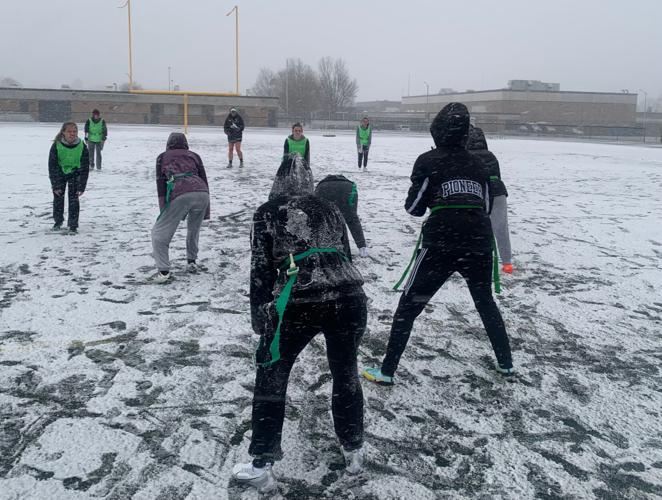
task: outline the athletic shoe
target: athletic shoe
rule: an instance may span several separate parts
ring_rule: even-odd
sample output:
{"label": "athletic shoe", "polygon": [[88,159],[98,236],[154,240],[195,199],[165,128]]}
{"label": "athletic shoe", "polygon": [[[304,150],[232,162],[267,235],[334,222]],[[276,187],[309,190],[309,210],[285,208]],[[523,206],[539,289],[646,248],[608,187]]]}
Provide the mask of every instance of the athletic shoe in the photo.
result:
{"label": "athletic shoe", "polygon": [[354,450],[346,451],[343,447],[342,452],[345,460],[346,468],[347,473],[352,474],[357,474],[361,472],[365,460],[364,451],[362,447]]}
{"label": "athletic shoe", "polygon": [[511,274],[513,273],[513,266],[511,263],[507,263],[502,265],[502,270],[504,273]]}
{"label": "athletic shoe", "polygon": [[188,262],[188,263],[186,267],[186,271],[189,273],[194,273],[192,274],[198,273],[200,269],[198,265],[197,265],[195,261]]}
{"label": "athletic shoe", "polygon": [[63,228],[61,228],[61,224],[54,224],[51,230],[54,231],[59,231]]}
{"label": "athletic shoe", "polygon": [[394,381],[392,376],[387,376],[381,373],[381,370],[377,368],[367,368],[362,371],[361,375],[368,380],[375,383],[379,385],[385,385],[389,386],[394,385]]}
{"label": "athletic shoe", "polygon": [[256,467],[250,462],[237,464],[233,467],[232,474],[233,478],[238,481],[255,487],[261,492],[267,492],[276,488],[277,484],[271,468],[271,464],[266,464],[263,468]]}
{"label": "athletic shoe", "polygon": [[363,248],[359,248],[359,256],[364,258],[369,256],[367,247],[361,247]]}
{"label": "athletic shoe", "polygon": [[101,169],[101,167],[97,167],[97,170],[100,171]]}
{"label": "athletic shoe", "polygon": [[167,272],[164,274],[159,271],[148,279],[153,283],[158,284],[164,284],[170,281],[172,277],[171,273]]}
{"label": "athletic shoe", "polygon": [[73,235],[78,234],[78,230],[77,227],[71,228],[72,227],[68,228],[68,233]]}
{"label": "athletic shoe", "polygon": [[244,167],[244,162],[242,161],[244,160],[240,161],[240,163],[239,167],[242,168]]}
{"label": "athletic shoe", "polygon": [[516,375],[516,370],[512,366],[509,368],[505,368],[501,366],[498,362],[495,366],[496,371],[500,374],[505,377],[510,377]]}
{"label": "athletic shoe", "polygon": [[229,162],[226,167],[226,168],[231,169],[233,167],[232,162]]}

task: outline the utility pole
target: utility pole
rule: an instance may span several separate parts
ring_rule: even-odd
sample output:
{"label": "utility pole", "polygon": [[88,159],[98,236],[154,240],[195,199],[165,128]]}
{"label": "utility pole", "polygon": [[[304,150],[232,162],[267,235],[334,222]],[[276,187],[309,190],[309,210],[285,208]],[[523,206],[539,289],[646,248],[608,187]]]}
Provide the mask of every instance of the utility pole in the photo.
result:
{"label": "utility pole", "polygon": [[131,0],[127,0],[125,4],[118,8],[128,7],[128,39],[129,61],[129,74],[128,72],[129,80],[129,91],[131,91],[133,87],[133,82],[132,59],[132,41],[131,18]]}
{"label": "utility pole", "polygon": [[646,143],[646,136],[647,114],[647,93],[644,89],[640,89],[638,90],[644,94],[644,105],[643,126],[643,142]]}
{"label": "utility pole", "polygon": [[426,114],[426,121],[429,121],[429,85],[428,83],[424,81],[424,83],[426,87],[426,110],[425,108]]}
{"label": "utility pole", "polygon": [[236,40],[235,49],[235,58],[236,80],[236,84],[235,91],[238,96],[239,94],[239,12],[238,5],[233,6],[235,7],[225,16],[230,16],[234,11],[235,15],[235,36]]}
{"label": "utility pole", "polygon": [[168,91],[171,91],[171,85],[172,81],[171,76],[171,66],[168,66]]}
{"label": "utility pole", "polygon": [[285,92],[285,110],[286,118],[290,117],[289,116],[289,59],[286,59],[286,71]]}

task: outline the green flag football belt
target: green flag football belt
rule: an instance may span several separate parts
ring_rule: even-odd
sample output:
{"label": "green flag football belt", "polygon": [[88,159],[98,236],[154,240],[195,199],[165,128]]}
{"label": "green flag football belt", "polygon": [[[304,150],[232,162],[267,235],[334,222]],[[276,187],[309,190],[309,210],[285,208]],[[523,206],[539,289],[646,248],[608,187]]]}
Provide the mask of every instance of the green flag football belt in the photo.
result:
{"label": "green flag football belt", "polygon": [[[415,260],[422,241],[423,232],[422,228],[413,253],[413,254],[404,272],[392,289],[395,291],[403,291],[399,289],[400,286],[407,276]],[[497,294],[501,292],[498,264],[498,256],[494,237],[492,241],[493,262],[492,277],[493,277],[494,289]],[[482,209],[482,206],[470,205],[438,205],[430,208],[430,215],[439,210],[444,209]]]}
{"label": "green flag football belt", "polygon": [[171,174],[166,183],[166,188],[165,205],[161,210],[157,219],[158,220],[169,206],[170,202],[171,194],[174,188],[177,179],[194,176],[192,172],[188,172],[184,173],[176,174]]}
{"label": "green flag football belt", "polygon": [[261,337],[254,359],[256,365],[263,367],[269,366],[278,361],[281,357],[279,348],[281,327],[285,311],[291,295],[292,289],[297,279],[299,268],[296,263],[314,254],[325,253],[334,253],[339,255],[343,260],[347,260],[347,256],[341,251],[335,248],[312,248],[295,255],[290,254],[289,258],[286,258],[279,268],[282,271],[286,271],[288,280],[276,300],[275,308],[278,315],[278,322],[274,337],[269,347],[270,361],[257,363],[257,353],[260,349],[264,340],[264,336]]}

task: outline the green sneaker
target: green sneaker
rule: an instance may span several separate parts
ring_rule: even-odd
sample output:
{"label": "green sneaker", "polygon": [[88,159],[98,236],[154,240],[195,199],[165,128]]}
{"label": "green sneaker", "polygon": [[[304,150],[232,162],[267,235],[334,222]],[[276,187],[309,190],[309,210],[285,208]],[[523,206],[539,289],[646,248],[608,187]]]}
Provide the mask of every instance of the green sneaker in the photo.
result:
{"label": "green sneaker", "polygon": [[394,380],[392,376],[387,376],[381,373],[381,370],[377,368],[367,368],[362,371],[361,374],[366,379],[379,385],[384,385],[389,386],[394,385]]}

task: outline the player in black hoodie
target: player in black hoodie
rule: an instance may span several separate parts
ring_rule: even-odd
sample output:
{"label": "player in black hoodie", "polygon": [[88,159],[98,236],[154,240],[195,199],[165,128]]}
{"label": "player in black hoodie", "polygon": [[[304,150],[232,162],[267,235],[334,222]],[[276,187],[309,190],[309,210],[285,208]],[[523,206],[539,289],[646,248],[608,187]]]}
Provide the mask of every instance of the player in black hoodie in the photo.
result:
{"label": "player in black hoodie", "polygon": [[253,216],[250,291],[252,328],[261,338],[255,357],[257,369],[253,403],[251,444],[248,450],[254,461],[234,466],[233,477],[266,490],[275,485],[270,466],[281,457],[281,439],[289,374],[300,352],[320,332],[324,334],[329,365],[333,380],[332,407],[334,425],[350,473],[359,472],[363,459],[363,399],[356,362],[358,345],[365,329],[367,315],[366,298],[362,289],[363,279],[351,262],[350,248],[342,215],[334,205],[313,195],[313,173],[299,154],[293,154],[284,159],[276,175],[268,202],[259,207]]}
{"label": "player in black hoodie", "polygon": [[368,257],[368,251],[360,220],[358,214],[358,189],[356,184],[342,175],[329,175],[319,182],[315,190],[315,195],[334,203],[340,210],[356,244],[359,249],[359,255],[362,257]]}
{"label": "player in black hoodie", "polygon": [[409,338],[414,321],[431,298],[454,272],[460,273],[466,281],[497,358],[496,370],[503,375],[514,374],[509,341],[502,318],[492,295],[491,285],[492,267],[492,231],[488,214],[489,202],[489,175],[482,162],[465,149],[469,125],[469,112],[462,103],[450,103],[441,110],[432,123],[430,129],[436,148],[419,156],[415,163],[411,177],[411,185],[405,204],[406,211],[415,216],[423,216],[429,207],[431,213],[422,229],[422,244],[394,316],[387,351],[381,368],[368,368],[361,373],[369,380],[384,385],[392,385],[394,375]]}

